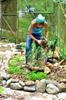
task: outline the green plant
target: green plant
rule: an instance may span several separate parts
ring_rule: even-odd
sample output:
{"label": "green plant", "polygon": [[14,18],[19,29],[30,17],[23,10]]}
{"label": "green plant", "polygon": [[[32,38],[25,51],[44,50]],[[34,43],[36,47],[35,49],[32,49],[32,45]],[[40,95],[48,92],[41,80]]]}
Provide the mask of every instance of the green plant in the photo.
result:
{"label": "green plant", "polygon": [[22,45],[20,44],[19,43],[16,47],[16,49],[22,49]]}
{"label": "green plant", "polygon": [[21,68],[20,70],[19,66],[9,66],[8,71],[10,74],[20,74],[21,72]]}
{"label": "green plant", "polygon": [[65,51],[62,49],[61,48],[60,55],[62,59],[66,58],[66,51]]}
{"label": "green plant", "polygon": [[1,95],[4,91],[4,87],[1,87],[0,85],[0,93]]}
{"label": "green plant", "polygon": [[[17,76],[17,74],[21,75],[24,79],[33,80],[40,80],[46,78],[47,78],[47,74],[46,74],[42,72],[37,72],[33,71],[29,73],[27,72],[26,71],[24,68],[20,68],[21,66],[19,65],[22,65],[23,58],[21,57],[23,56],[18,55],[14,56],[14,57],[10,59],[9,64],[9,66],[7,70],[10,74],[16,74]],[[40,64],[37,63],[39,62],[35,62],[35,64],[39,66]]]}
{"label": "green plant", "polygon": [[20,55],[14,55],[16,56],[12,56],[14,57],[10,59],[9,62],[9,67],[11,65],[12,66],[16,66],[17,62],[25,62],[25,57]]}
{"label": "green plant", "polygon": [[13,59],[17,61],[22,61],[23,59],[21,55],[16,55]]}
{"label": "green plant", "polygon": [[66,77],[66,74],[63,75]]}
{"label": "green plant", "polygon": [[48,77],[47,74],[46,74],[42,72],[39,72],[33,71],[27,74],[27,79],[32,80],[39,80],[44,79]]}
{"label": "green plant", "polygon": [[21,63],[25,61],[25,60],[21,55],[17,55],[12,58],[10,60],[8,64],[8,66],[9,66],[7,70],[8,70],[8,72],[12,74],[15,74],[20,73],[18,74],[22,73],[22,69],[20,67],[19,63]]}
{"label": "green plant", "polygon": [[35,43],[33,43],[32,45],[33,49],[32,47],[32,53],[30,50],[29,55],[29,57],[28,58],[31,65],[32,66],[37,66],[37,67],[42,65],[40,64],[39,59],[42,59],[42,54],[43,54],[42,50],[40,46],[36,49]]}

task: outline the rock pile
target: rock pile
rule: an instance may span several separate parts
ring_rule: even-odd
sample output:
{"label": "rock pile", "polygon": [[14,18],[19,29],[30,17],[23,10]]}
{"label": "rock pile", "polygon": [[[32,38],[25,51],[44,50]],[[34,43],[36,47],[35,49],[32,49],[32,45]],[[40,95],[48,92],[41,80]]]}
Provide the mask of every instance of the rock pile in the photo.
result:
{"label": "rock pile", "polygon": [[37,92],[44,93],[44,92],[52,94],[56,94],[60,92],[66,92],[66,82],[65,84],[66,80],[64,80],[61,82],[60,83],[53,80],[47,80],[45,79],[33,81],[27,81],[25,82],[18,79],[14,79],[11,77],[10,76],[10,75],[4,72],[0,72],[0,76],[1,80],[0,84],[5,87],[8,87],[15,90],[20,90],[32,92]]}
{"label": "rock pile", "polygon": [[8,44],[4,45],[6,44],[2,45],[1,43],[0,48],[0,85],[4,87],[5,87],[5,91],[3,95],[6,94],[7,95],[11,95],[6,97],[5,97],[1,98],[1,97],[2,95],[0,95],[0,97],[1,99],[0,100],[62,100],[66,100],[66,79],[62,80],[59,82],[52,80],[45,80],[47,79],[32,81],[23,81],[18,79],[14,79],[6,72],[4,68],[7,67],[8,63],[8,61],[14,54],[18,54],[19,53],[15,48],[16,45],[14,44]]}

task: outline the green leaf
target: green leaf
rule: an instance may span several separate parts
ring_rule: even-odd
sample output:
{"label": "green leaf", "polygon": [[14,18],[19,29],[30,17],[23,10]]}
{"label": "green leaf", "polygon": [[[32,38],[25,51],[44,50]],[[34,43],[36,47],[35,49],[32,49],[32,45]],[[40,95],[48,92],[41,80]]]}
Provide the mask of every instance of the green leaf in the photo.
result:
{"label": "green leaf", "polygon": [[0,87],[0,93],[1,95],[4,91],[4,87]]}

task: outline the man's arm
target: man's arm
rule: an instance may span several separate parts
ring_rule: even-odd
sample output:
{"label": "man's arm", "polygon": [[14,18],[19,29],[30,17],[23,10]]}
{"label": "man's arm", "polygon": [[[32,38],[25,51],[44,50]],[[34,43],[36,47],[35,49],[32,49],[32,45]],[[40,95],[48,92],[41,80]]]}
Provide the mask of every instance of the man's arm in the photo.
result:
{"label": "man's arm", "polygon": [[35,25],[33,24],[32,24],[29,29],[29,34],[31,38],[32,39],[37,42],[37,40],[32,34],[33,29]]}

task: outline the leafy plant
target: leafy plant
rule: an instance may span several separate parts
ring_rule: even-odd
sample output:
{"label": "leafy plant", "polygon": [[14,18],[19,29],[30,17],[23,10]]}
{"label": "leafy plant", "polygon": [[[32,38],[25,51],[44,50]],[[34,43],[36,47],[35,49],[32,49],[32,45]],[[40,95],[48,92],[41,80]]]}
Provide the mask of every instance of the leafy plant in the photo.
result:
{"label": "leafy plant", "polygon": [[66,74],[63,75],[66,77]]}
{"label": "leafy plant", "polygon": [[0,93],[1,95],[4,91],[4,87],[0,87]]}
{"label": "leafy plant", "polygon": [[22,45],[20,44],[19,43],[16,47],[16,49],[22,49]]}
{"label": "leafy plant", "polygon": [[15,66],[9,66],[8,71],[10,74],[18,74],[19,73],[20,74],[21,73],[21,69],[19,67]]}
{"label": "leafy plant", "polygon": [[18,55],[16,55],[13,59],[17,61],[22,61],[23,60],[22,56]]}
{"label": "leafy plant", "polygon": [[66,52],[62,49],[61,48],[60,55],[62,59],[66,58]]}
{"label": "leafy plant", "polygon": [[44,79],[48,77],[47,74],[46,74],[42,72],[39,72],[33,71],[27,74],[27,79],[32,80],[39,80]]}
{"label": "leafy plant", "polygon": [[9,73],[14,74],[20,73],[18,74],[22,73],[22,69],[21,69],[19,64],[17,64],[25,61],[25,60],[22,56],[18,55],[14,56],[14,57],[10,59],[8,67],[9,65],[9,68],[7,69]]}
{"label": "leafy plant", "polygon": [[25,61],[25,57],[24,57],[20,55],[15,55],[14,57],[10,59],[9,64],[9,65],[16,66],[17,62],[24,62]]}
{"label": "leafy plant", "polygon": [[[42,59],[42,54],[43,56],[44,50],[42,53],[42,50],[40,46],[36,49],[36,47],[34,43],[32,45],[33,49],[32,47],[32,52],[29,52],[29,58],[28,56],[29,60],[29,61],[32,67],[33,66],[37,66],[37,67],[42,65],[40,64],[39,60]],[[44,58],[43,57],[43,59],[44,59]]]}

